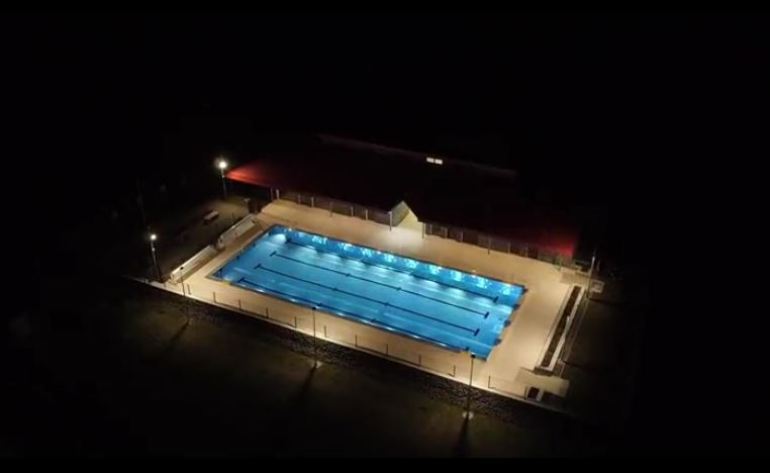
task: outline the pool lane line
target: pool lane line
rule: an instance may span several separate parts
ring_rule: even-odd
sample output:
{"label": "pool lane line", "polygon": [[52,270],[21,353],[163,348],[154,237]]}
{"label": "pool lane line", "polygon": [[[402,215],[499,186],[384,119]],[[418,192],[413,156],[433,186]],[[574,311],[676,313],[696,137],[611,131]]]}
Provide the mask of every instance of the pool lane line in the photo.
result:
{"label": "pool lane line", "polygon": [[[375,318],[369,318],[343,310],[327,304],[313,301],[299,296],[296,296],[273,289],[267,287],[254,282],[243,276],[236,284],[245,283],[249,286],[256,288],[262,292],[275,295],[283,299],[289,298],[289,300],[302,301],[309,307],[324,307],[338,315],[358,323],[364,322],[376,327],[400,334],[422,341],[426,341],[454,351],[470,350],[470,347],[461,347],[424,335],[402,328],[400,328],[380,322]],[[483,342],[478,342],[487,347]]]}
{"label": "pool lane line", "polygon": [[489,311],[485,312],[480,311],[422,294],[404,288],[400,286],[396,286],[359,276],[346,272],[324,267],[319,265],[297,259],[289,256],[278,254],[275,252],[270,256],[275,256],[312,267],[342,275],[393,289],[407,293],[466,311],[482,316],[486,319],[490,313]]}
{"label": "pool lane line", "polygon": [[453,288],[488,299],[492,300],[496,303],[498,296],[492,297],[489,295],[481,293],[465,288],[460,287],[450,284],[444,282],[440,282],[430,278],[416,274],[413,272],[376,263],[366,262],[364,260],[347,256],[342,256],[332,251],[320,250],[311,245],[296,243],[287,238],[286,243],[297,246],[309,248],[313,249],[319,252],[336,255],[341,258],[359,262],[369,265],[392,271],[411,275],[416,278],[432,282],[443,285],[447,287]]}
{"label": "pool lane line", "polygon": [[332,251],[320,250],[314,246],[295,242],[287,238],[285,243],[297,246],[313,249],[319,252],[336,255],[341,258],[359,262],[365,264],[405,274],[408,274],[416,278],[437,283],[444,286],[457,289],[491,300],[496,303],[500,295],[493,297],[492,296],[443,282],[440,282],[430,278],[416,274],[412,272],[396,268],[391,267],[377,263],[365,262],[364,260],[347,256],[342,256]]}
{"label": "pool lane line", "polygon": [[386,301],[385,302],[372,298],[330,286],[325,285],[294,276],[286,273],[268,268],[260,264],[257,269],[259,269],[274,273],[289,278],[315,285],[320,287],[351,296],[367,300],[387,307],[391,307],[426,318],[473,333],[477,336],[479,329],[474,330],[461,325],[439,319],[435,317],[390,303]]}
{"label": "pool lane line", "polygon": [[428,281],[475,295],[490,300],[496,304],[500,296],[499,294],[494,297],[487,294],[483,294],[469,289],[442,282],[408,271],[377,263],[366,262],[362,259],[355,258],[348,256],[342,256],[332,251],[321,250],[311,245],[307,245],[300,243],[296,243],[287,239],[286,242],[291,245],[298,246],[315,250],[319,252],[334,255],[340,258],[358,262],[366,265],[384,269],[398,273],[407,274],[413,277],[424,281]]}
{"label": "pool lane line", "polygon": [[447,325],[472,333],[474,333],[474,336],[478,335],[480,328],[474,329],[450,322],[406,308],[381,301],[354,293],[311,281],[272,269],[266,267],[260,263],[254,270],[263,270],[302,282],[318,286],[323,288],[355,297],[361,298],[372,302],[391,307],[429,319]]}
{"label": "pool lane line", "polygon": [[[353,243],[306,230],[296,229],[301,233],[305,233],[308,235],[321,237],[325,240],[330,240],[334,242],[345,244],[361,249],[367,249],[372,251],[376,251],[381,254],[383,251],[375,247]],[[281,233],[287,239],[280,244],[290,243],[299,246],[303,246],[314,249],[318,249],[311,244],[297,243],[293,242],[291,237],[287,235],[286,230],[290,233],[294,231],[293,229],[280,224],[273,224],[272,227],[277,227],[283,229]],[[509,283],[501,279],[493,277],[489,277],[483,276],[493,282],[519,287],[525,294],[528,290],[527,286],[517,283]],[[397,256],[410,259],[416,262],[431,265],[436,263],[430,261],[418,258],[412,258],[396,253]],[[471,274],[464,270],[450,266],[445,266],[437,265],[444,269],[457,271],[466,274]],[[490,297],[483,294],[475,293],[485,297]],[[318,250],[335,254],[337,254],[329,251]],[[394,253],[386,251],[389,255]]]}

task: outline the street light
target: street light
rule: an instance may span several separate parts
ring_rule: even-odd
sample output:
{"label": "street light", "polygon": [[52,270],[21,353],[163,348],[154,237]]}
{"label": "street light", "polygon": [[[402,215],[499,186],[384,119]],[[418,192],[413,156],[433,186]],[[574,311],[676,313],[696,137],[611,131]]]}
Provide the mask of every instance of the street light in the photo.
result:
{"label": "street light", "polygon": [[475,354],[471,353],[470,356],[470,370],[469,381],[466,400],[466,409],[464,415],[468,420],[472,419],[473,415],[470,409],[470,401],[472,388],[473,372],[474,362],[475,358]]}
{"label": "street light", "polygon": [[154,243],[157,239],[157,234],[153,233],[149,235],[150,246],[153,263],[155,268],[158,281],[161,282],[162,278],[160,268],[157,260],[155,244]]}
{"label": "street light", "polygon": [[586,298],[590,301],[591,288],[593,281],[593,276],[595,265],[596,255],[597,249],[595,244],[593,251],[589,272],[588,287],[586,293]]}
{"label": "street light", "polygon": [[220,171],[221,181],[222,179],[223,193],[223,197],[225,201],[227,198],[227,193],[225,177],[224,172],[228,165],[228,164],[224,158],[219,158],[217,162],[217,166]]}
{"label": "street light", "polygon": [[317,348],[316,331],[316,307],[314,306],[312,307],[313,323],[313,339],[314,361],[314,369],[319,367],[318,366]]}

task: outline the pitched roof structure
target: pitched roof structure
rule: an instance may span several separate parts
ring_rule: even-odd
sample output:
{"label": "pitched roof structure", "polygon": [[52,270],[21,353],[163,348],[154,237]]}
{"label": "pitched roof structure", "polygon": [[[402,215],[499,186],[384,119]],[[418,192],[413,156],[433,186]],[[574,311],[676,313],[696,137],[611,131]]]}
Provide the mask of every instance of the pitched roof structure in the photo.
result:
{"label": "pitched roof structure", "polygon": [[289,150],[260,154],[254,160],[227,173],[230,180],[254,185],[291,190],[320,195],[388,211],[403,200],[422,221],[464,228],[525,243],[570,258],[574,255],[578,238],[577,228],[564,214],[524,202],[519,197],[516,172],[436,156],[323,135],[310,142]]}

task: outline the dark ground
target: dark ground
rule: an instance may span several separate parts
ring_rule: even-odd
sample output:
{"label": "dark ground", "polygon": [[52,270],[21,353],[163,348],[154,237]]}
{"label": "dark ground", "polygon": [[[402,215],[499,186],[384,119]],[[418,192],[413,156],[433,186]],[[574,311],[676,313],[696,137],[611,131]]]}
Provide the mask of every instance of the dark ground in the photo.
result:
{"label": "dark ground", "polygon": [[404,376],[403,369],[394,364],[359,360],[322,351],[323,366],[312,371],[309,342],[260,322],[234,321],[239,316],[192,302],[186,307],[180,298],[128,281],[99,286],[103,290],[84,307],[80,282],[56,280],[45,286],[46,302],[41,312],[28,312],[13,320],[11,343],[3,345],[3,390],[9,402],[3,403],[3,446],[10,455],[149,455],[388,456],[576,456],[603,454],[614,439],[605,432],[538,409],[509,405],[504,415],[497,415],[476,395],[477,414],[467,425],[462,417],[465,390],[460,387],[434,387],[417,377]]}
{"label": "dark ground", "polygon": [[648,295],[635,293],[643,288],[608,279],[601,294],[592,294],[589,301],[582,297],[577,321],[571,330],[558,364],[561,376],[570,381],[569,404],[587,418],[602,419],[616,426],[619,431],[627,431],[632,402],[636,393],[635,384],[638,380],[640,359],[645,317],[649,315]]}

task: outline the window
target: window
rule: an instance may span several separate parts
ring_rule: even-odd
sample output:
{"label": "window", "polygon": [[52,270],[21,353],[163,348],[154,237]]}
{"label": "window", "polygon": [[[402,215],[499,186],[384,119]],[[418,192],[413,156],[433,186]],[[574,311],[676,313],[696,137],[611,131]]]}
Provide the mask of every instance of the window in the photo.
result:
{"label": "window", "polygon": [[429,156],[427,158],[426,156],[426,161],[429,163],[437,165],[443,165],[443,159],[439,158],[436,158]]}

